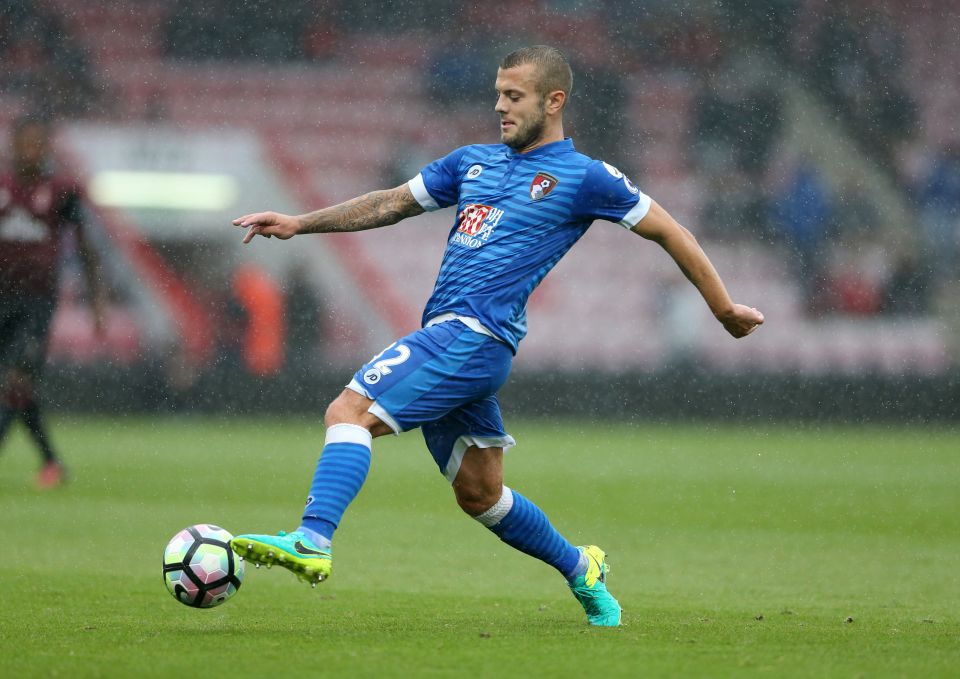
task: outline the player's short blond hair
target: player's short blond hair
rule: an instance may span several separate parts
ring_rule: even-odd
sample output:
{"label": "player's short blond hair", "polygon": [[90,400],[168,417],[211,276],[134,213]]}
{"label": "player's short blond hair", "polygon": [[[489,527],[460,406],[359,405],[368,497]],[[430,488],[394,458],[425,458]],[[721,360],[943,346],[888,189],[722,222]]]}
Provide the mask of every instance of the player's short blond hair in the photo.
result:
{"label": "player's short blond hair", "polygon": [[561,90],[569,97],[572,91],[573,81],[573,75],[569,64],[563,53],[555,47],[543,45],[536,45],[518,49],[505,56],[500,64],[500,69],[509,69],[525,64],[534,64],[537,74],[537,84],[538,94],[545,96],[550,92]]}

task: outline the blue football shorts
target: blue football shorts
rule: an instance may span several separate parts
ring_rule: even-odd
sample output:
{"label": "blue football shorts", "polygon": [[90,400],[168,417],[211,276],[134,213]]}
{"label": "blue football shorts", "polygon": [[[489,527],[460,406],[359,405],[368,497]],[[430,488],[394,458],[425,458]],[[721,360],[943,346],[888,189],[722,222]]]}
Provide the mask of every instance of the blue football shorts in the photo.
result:
{"label": "blue football shorts", "polygon": [[395,342],[359,369],[347,387],[375,401],[368,410],[398,433],[420,427],[426,443],[440,470],[452,484],[466,450],[469,446],[510,448],[516,442],[505,432],[499,405],[495,395],[507,378],[512,362],[512,352],[506,344],[487,335],[475,332],[458,320],[450,320],[415,331]]}

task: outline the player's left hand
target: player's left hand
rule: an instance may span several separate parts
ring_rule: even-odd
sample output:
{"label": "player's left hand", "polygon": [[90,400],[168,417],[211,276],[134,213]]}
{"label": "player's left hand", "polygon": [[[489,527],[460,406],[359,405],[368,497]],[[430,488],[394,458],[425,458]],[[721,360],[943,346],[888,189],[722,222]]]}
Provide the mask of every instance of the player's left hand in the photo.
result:
{"label": "player's left hand", "polygon": [[723,324],[725,329],[735,338],[741,338],[753,332],[760,325],[764,322],[764,315],[755,308],[739,304],[734,304],[731,310],[722,315],[718,315],[717,319]]}

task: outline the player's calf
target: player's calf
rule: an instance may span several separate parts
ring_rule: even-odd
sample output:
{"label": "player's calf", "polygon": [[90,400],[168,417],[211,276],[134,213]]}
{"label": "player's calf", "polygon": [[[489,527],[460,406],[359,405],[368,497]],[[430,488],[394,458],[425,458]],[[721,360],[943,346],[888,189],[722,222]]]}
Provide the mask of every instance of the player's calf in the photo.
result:
{"label": "player's calf", "polygon": [[605,580],[608,569],[604,551],[595,546],[574,547],[553,527],[543,512],[534,503],[503,485],[500,497],[485,510],[472,516],[509,545],[552,566],[564,576],[572,592],[585,611],[590,624],[596,626],[619,626],[621,611],[619,604],[606,588]]}

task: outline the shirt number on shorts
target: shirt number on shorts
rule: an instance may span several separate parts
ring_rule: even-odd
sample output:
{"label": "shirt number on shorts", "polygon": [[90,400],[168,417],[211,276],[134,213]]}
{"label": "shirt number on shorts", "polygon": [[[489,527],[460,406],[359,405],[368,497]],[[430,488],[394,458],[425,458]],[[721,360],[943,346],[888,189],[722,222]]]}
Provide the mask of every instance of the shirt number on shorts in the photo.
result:
{"label": "shirt number on shorts", "polygon": [[[394,342],[372,359],[373,366],[364,373],[363,378],[365,382],[372,385],[378,383],[382,377],[391,374],[391,368],[401,364],[408,360],[411,355],[410,349],[405,345]],[[382,359],[380,358],[390,350],[395,350],[398,355],[391,357]]]}

